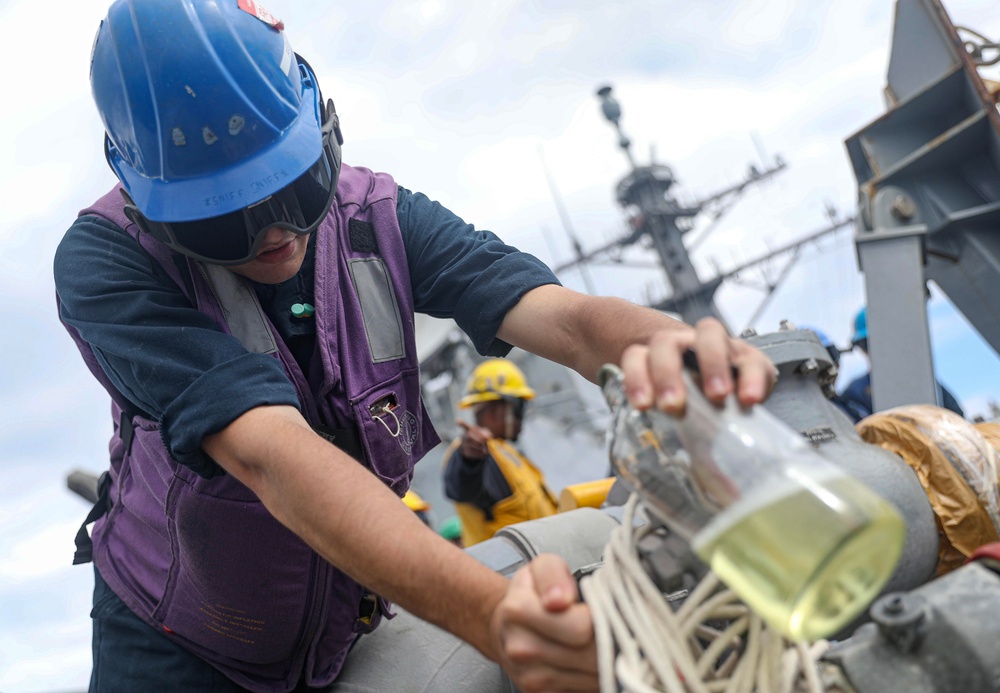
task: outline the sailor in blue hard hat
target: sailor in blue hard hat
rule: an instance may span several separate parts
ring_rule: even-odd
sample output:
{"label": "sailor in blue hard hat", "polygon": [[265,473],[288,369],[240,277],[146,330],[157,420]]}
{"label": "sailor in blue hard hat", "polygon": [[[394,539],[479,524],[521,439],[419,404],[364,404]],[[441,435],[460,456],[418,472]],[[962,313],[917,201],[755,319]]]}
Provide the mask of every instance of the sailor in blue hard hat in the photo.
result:
{"label": "sailor in blue hard hat", "polygon": [[390,614],[386,598],[463,639],[503,666],[519,688],[597,689],[596,650],[590,612],[564,559],[540,555],[508,580],[439,537],[401,503],[417,461],[438,442],[422,401],[413,314],[453,318],[483,356],[503,357],[516,345],[569,367],[593,381],[604,362],[621,364],[633,405],[683,411],[682,353],[696,350],[707,396],[718,403],[734,392],[744,406],[762,402],[775,382],[774,366],[762,353],[709,318],[692,327],[624,300],[583,295],[563,287],[548,267],[383,173],[342,163],[340,119],[308,63],[293,50],[283,24],[253,0],[115,0],[98,30],[91,58],[91,89],[106,131],[104,154],[119,183],[72,222],[55,255],[54,270],[60,317],[90,370],[112,398],[113,431],[102,499],[78,536],[78,560],[95,562],[93,692],[162,690],[283,692],[327,688],[350,658],[355,641]]}
{"label": "sailor in blue hard hat", "polygon": [[[823,331],[815,327],[809,326],[800,326],[801,329],[812,331],[818,338],[829,354],[833,365],[839,369],[841,353],[841,349],[837,347],[828,335]],[[856,413],[846,401],[831,387],[830,390],[825,392],[832,403],[834,404],[855,422],[857,421]]]}
{"label": "sailor in blue hard hat", "polygon": [[[847,413],[851,416],[855,423],[872,414],[873,410],[871,387],[871,373],[869,364],[869,371],[849,383],[840,394],[840,399]],[[868,358],[867,308],[863,306],[855,316],[853,327],[852,342],[853,347],[860,350],[864,356]],[[936,383],[939,406],[946,408],[964,417],[964,413],[956,398],[940,382]]]}
{"label": "sailor in blue hard hat", "polygon": [[258,281],[286,281],[305,254],[307,239],[327,213],[334,198],[341,165],[342,136],[333,100],[324,100],[315,74],[303,58],[295,54],[279,22],[253,2],[115,3],[97,34],[91,64],[92,91],[106,129],[105,158],[123,185],[129,219],[167,246],[198,261],[241,267],[240,272]]}

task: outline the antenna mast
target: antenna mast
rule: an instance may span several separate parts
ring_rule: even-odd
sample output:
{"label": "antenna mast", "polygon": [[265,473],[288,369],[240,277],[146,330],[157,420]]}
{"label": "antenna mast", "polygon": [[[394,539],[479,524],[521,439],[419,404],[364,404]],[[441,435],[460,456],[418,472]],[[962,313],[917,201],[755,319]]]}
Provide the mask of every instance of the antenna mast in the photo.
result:
{"label": "antenna mast", "polygon": [[[746,178],[737,184],[688,206],[681,205],[670,192],[677,179],[669,166],[652,161],[647,165],[638,165],[631,151],[631,142],[621,129],[621,106],[612,94],[612,86],[604,85],[597,91],[603,115],[617,129],[619,146],[629,161],[631,172],[617,184],[617,199],[629,218],[633,233],[606,248],[631,244],[648,235],[673,292],[669,298],[653,303],[653,307],[680,314],[685,322],[691,324],[704,317],[723,318],[714,302],[714,294],[722,281],[718,276],[704,283],[698,276],[683,240],[684,234],[692,228],[691,220],[706,209],[718,218],[746,187],[766,179],[784,168],[786,163],[776,158],[774,165],[761,171],[752,166]],[[588,256],[580,254],[576,263]]]}

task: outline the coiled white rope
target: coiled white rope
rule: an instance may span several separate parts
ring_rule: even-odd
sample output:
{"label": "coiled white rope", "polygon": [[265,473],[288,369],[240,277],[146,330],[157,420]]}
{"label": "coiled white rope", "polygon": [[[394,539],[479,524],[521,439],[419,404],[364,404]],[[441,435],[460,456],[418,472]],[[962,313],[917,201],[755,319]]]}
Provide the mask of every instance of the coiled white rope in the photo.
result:
{"label": "coiled white rope", "polygon": [[[639,500],[633,493],[626,506],[622,525],[613,531],[601,566],[581,581],[581,591],[592,612],[597,643],[601,693],[790,693],[794,690],[824,693],[817,667],[817,659],[829,647],[825,640],[811,645],[790,642],[767,626],[710,572],[689,595],[676,613],[641,565],[637,545],[641,539],[655,529],[649,521],[637,529],[632,526]],[[707,623],[726,624],[721,631]]]}

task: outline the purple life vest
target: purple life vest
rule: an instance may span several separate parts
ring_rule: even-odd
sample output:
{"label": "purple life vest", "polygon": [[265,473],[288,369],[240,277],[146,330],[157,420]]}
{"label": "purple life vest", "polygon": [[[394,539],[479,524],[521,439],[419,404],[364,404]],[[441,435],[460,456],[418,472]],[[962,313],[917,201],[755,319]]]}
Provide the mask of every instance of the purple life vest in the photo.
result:
{"label": "purple life vest", "polygon": [[[110,509],[93,528],[93,559],[109,586],[137,615],[250,690],[265,693],[289,692],[303,677],[310,686],[328,685],[337,676],[354,638],[375,628],[390,605],[328,563],[270,515],[256,495],[230,475],[206,479],[170,458],[156,422],[139,416],[119,427],[120,411],[133,409],[111,383],[76,330],[67,325],[89,368],[114,399],[115,436],[111,439]],[[141,234],[125,216],[118,186],[80,214],[103,217],[129,232],[187,294],[188,289],[174,260],[187,261],[193,292],[190,301],[253,352],[274,354],[297,390],[302,413],[311,426],[358,430],[366,465],[401,497],[409,486],[415,462],[440,442],[421,402],[410,279],[396,211],[396,186],[390,176],[344,165],[334,207],[316,232],[315,292],[316,348],[322,366],[308,379],[264,313],[252,289],[238,276],[219,266],[204,265],[175,254],[147,234]]]}

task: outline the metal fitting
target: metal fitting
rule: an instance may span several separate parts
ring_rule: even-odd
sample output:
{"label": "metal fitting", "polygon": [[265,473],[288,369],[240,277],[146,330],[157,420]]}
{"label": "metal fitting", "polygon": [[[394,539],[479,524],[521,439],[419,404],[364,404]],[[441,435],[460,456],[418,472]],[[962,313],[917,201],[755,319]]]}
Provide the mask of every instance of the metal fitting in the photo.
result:
{"label": "metal fitting", "polygon": [[908,196],[903,194],[899,194],[893,200],[891,207],[891,212],[894,217],[902,221],[907,221],[913,218],[917,212],[916,206],[912,199]]}
{"label": "metal fitting", "polygon": [[912,593],[892,593],[884,596],[872,605],[870,615],[878,626],[881,636],[899,652],[905,654],[913,652],[918,648],[923,639],[925,628],[926,611],[924,599]]}

